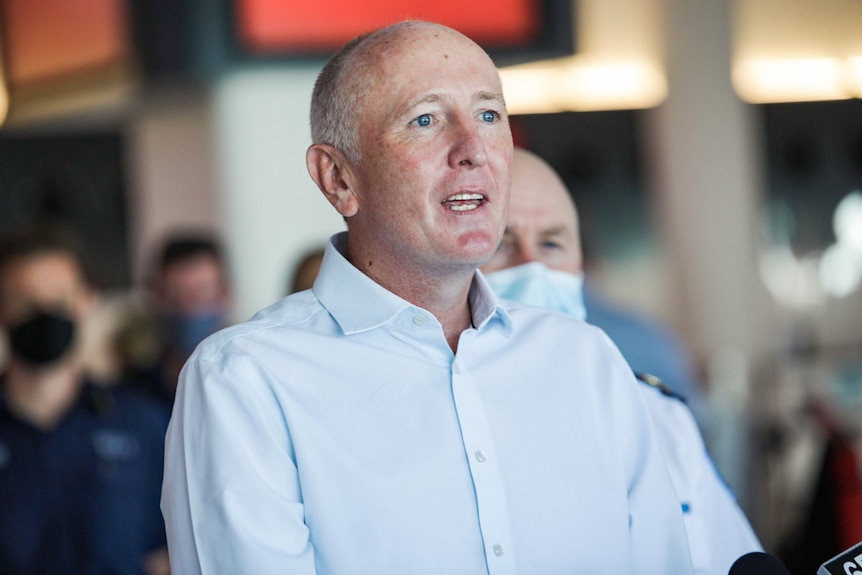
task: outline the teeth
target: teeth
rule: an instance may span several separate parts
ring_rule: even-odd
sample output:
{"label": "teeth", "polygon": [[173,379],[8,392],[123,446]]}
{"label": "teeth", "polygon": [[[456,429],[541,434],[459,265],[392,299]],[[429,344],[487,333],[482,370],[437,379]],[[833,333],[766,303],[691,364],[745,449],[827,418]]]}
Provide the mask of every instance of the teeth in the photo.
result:
{"label": "teeth", "polygon": [[450,210],[459,211],[464,211],[473,210],[479,206],[475,204],[462,204],[460,205],[456,205],[448,206]]}
{"label": "teeth", "polygon": [[479,200],[483,199],[482,194],[477,194],[464,193],[460,194],[456,194],[447,198],[446,201],[454,201],[475,200]]}

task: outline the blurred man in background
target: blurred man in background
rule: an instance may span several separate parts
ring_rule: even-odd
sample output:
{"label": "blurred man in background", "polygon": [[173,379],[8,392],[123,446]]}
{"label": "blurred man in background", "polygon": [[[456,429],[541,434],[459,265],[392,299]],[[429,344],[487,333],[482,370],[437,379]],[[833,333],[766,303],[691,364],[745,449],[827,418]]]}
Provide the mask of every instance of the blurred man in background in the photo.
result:
{"label": "blurred man in background", "polygon": [[289,279],[287,295],[311,288],[319,272],[325,250],[325,246],[321,246],[307,251],[293,269]]}
{"label": "blurred man in background", "polygon": [[7,575],[29,574],[74,575],[101,573],[132,575],[163,573],[168,569],[163,522],[158,505],[162,474],[163,444],[168,412],[155,403],[116,387],[97,387],[90,382],[83,368],[80,335],[97,299],[73,240],[57,228],[24,228],[7,233],[0,241],[0,328],[9,342],[8,362],[0,380],[0,573]]}
{"label": "blurred man in background", "polygon": [[[522,148],[515,148],[512,167],[512,187],[506,229],[497,252],[482,269],[497,295],[591,321],[583,302],[582,256],[577,211],[569,193],[559,176],[542,158]],[[761,551],[761,546],[730,492],[718,475],[707,452],[693,417],[681,399],[650,374],[639,374],[641,391],[651,413],[684,515],[695,571],[699,575],[725,575],[735,560],[749,551]]]}
{"label": "blurred man in background", "polygon": [[130,384],[152,395],[168,405],[173,403],[179,372],[195,348],[204,338],[227,325],[231,294],[225,259],[220,244],[212,235],[204,233],[177,233],[168,237],[156,254],[148,280],[148,291],[144,309],[133,315],[117,336],[117,347]]}

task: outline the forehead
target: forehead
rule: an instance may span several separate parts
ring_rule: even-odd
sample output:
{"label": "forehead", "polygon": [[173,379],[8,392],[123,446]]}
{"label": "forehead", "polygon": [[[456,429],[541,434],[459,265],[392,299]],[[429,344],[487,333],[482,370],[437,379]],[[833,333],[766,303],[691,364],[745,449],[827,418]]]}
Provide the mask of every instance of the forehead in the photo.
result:
{"label": "forehead", "polygon": [[365,102],[363,112],[385,111],[394,113],[430,96],[442,99],[465,95],[478,100],[485,99],[492,95],[502,97],[502,89],[496,68],[486,53],[470,39],[451,29],[425,23],[406,23],[390,31],[371,38],[368,45],[357,56],[358,81],[364,85]]}
{"label": "forehead", "polygon": [[84,282],[83,275],[75,259],[68,254],[57,252],[46,252],[23,257],[9,262],[3,271],[0,283],[3,295],[25,295],[34,300],[47,299],[57,295],[65,295],[69,292],[77,290]]}
{"label": "forehead", "polygon": [[537,163],[526,164],[521,156],[516,158],[512,172],[512,184],[507,225],[514,230],[527,227],[534,228],[545,228],[552,227],[575,231],[577,227],[577,216],[568,192],[558,177],[544,166]]}
{"label": "forehead", "polygon": [[211,254],[202,253],[197,255],[172,262],[163,268],[160,279],[164,287],[182,286],[188,283],[198,283],[203,282],[220,283],[222,279],[222,268],[220,262]]}

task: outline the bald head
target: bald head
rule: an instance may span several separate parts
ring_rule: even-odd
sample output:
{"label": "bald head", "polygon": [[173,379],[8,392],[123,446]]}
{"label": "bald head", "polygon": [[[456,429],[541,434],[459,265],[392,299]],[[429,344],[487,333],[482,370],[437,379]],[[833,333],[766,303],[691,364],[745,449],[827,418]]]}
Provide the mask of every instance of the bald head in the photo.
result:
{"label": "bald head", "polygon": [[545,264],[548,268],[571,273],[582,273],[582,257],[576,208],[564,183],[550,165],[537,155],[522,148],[515,148],[513,158],[511,177],[511,194],[505,233],[499,248],[490,261],[481,269],[486,273],[535,261]]}

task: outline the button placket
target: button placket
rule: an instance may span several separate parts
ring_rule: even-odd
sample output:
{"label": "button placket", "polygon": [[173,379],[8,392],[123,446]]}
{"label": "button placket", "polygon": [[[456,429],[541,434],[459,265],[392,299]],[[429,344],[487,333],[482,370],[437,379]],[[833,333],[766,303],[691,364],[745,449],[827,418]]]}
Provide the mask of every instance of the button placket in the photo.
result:
{"label": "button placket", "polygon": [[466,456],[469,458],[469,470],[472,476],[479,516],[480,527],[485,545],[487,566],[490,575],[513,575],[516,571],[516,561],[513,553],[511,527],[506,496],[499,467],[494,456],[494,442],[483,399],[463,362],[455,359],[451,365],[452,391]]}

